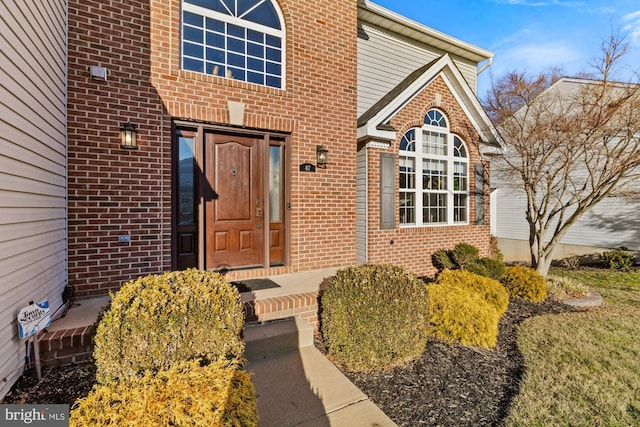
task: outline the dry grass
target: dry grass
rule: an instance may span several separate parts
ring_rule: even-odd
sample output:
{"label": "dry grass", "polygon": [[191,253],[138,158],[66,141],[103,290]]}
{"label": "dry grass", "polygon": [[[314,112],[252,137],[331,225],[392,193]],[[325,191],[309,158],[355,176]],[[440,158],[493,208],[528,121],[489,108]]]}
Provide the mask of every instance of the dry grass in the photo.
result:
{"label": "dry grass", "polygon": [[600,293],[605,298],[605,306],[578,313],[569,313],[532,318],[523,323],[517,342],[524,356],[526,369],[520,392],[514,401],[506,425],[511,426],[640,426],[640,297],[640,272],[570,271],[553,271],[574,278]]}

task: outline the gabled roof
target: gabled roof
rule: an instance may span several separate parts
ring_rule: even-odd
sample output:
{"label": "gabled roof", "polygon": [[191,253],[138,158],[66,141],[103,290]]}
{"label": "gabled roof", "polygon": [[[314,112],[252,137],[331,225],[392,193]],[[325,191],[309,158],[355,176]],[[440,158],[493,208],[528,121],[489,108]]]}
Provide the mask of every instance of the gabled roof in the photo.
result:
{"label": "gabled roof", "polygon": [[439,58],[417,69],[395,87],[358,118],[358,140],[364,140],[391,141],[397,138],[396,130],[391,127],[389,123],[393,116],[397,113],[428,86],[436,77],[441,76],[478,133],[483,143],[497,148],[501,148],[501,139],[475,94],[469,86],[449,55],[445,54]]}
{"label": "gabled roof", "polygon": [[382,28],[421,42],[441,50],[476,63],[480,63],[493,58],[493,53],[455,38],[419,23],[376,4],[368,0],[358,0],[358,19]]}

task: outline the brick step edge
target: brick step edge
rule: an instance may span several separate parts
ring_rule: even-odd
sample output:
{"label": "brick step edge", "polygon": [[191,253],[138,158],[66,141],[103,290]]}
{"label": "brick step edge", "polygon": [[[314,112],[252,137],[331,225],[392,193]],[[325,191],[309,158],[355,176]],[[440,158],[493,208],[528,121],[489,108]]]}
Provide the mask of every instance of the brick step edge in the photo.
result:
{"label": "brick step edge", "polygon": [[[245,319],[246,323],[263,322],[294,317],[298,317],[306,321],[317,331],[319,327],[318,309],[319,292],[315,291],[292,295],[263,298],[244,302]],[[39,337],[41,363],[43,367],[63,366],[87,361],[92,358],[93,346],[92,338],[93,330],[93,324],[83,327],[46,332]]]}

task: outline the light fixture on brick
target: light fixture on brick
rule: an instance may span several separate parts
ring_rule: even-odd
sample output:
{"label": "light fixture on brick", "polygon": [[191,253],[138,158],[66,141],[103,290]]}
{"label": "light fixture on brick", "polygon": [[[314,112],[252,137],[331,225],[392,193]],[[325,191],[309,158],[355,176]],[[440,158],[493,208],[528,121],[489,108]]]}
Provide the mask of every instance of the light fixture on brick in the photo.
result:
{"label": "light fixture on brick", "polygon": [[124,123],[120,129],[121,147],[127,149],[138,149],[137,142],[137,135],[138,133],[136,125],[129,122]]}
{"label": "light fixture on brick", "polygon": [[317,167],[320,168],[326,168],[328,163],[328,150],[325,146],[321,145],[317,145],[316,147]]}

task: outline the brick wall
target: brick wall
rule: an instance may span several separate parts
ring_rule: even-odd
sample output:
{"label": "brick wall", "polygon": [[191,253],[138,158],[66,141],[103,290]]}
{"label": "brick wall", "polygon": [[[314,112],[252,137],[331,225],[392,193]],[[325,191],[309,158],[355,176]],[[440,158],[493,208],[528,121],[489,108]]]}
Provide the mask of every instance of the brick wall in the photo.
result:
{"label": "brick wall", "polygon": [[[286,90],[280,90],[179,70],[180,28],[180,0],[69,0],[69,78],[68,101],[69,175],[69,281],[79,297],[104,293],[118,288],[127,279],[168,270],[171,266],[171,120],[177,118],[224,125],[228,123],[227,102],[233,101],[245,103],[244,127],[290,133],[291,163],[289,167],[291,201],[290,265],[278,272],[292,272],[347,265],[355,262],[356,21],[356,0],[327,0],[319,3],[308,0],[285,0],[278,2],[284,15],[286,31]],[[139,125],[139,149],[134,151],[121,150],[118,138],[119,126],[128,121]],[[314,173],[299,173],[298,164],[306,162],[315,163],[315,146],[322,143],[329,149],[330,163],[328,168]],[[105,66],[108,71],[108,81],[91,80],[88,71],[90,65]],[[241,272],[244,277],[268,274],[270,269]],[[118,243],[120,235],[131,235],[131,242]]]}
{"label": "brick wall", "polygon": [[[485,190],[486,225],[473,225],[474,199],[470,196],[469,211],[470,225],[397,228],[393,230],[381,230],[379,211],[380,189],[380,158],[379,153],[384,150],[370,148],[368,170],[368,209],[369,213],[368,224],[369,231],[368,248],[369,263],[391,263],[402,266],[419,275],[432,276],[437,270],[432,266],[431,257],[434,252],[440,249],[452,249],[457,243],[464,242],[472,244],[480,249],[481,254],[488,255],[490,246],[489,185]],[[480,162],[479,147],[479,136],[442,79],[438,77],[396,115],[390,122],[397,131],[398,138],[387,151],[395,154],[398,160],[399,143],[401,138],[409,128],[423,126],[425,113],[430,109],[436,107],[446,114],[451,132],[457,134],[467,144],[471,177],[469,195],[474,195],[473,164]],[[399,206],[399,185],[396,179],[396,207]],[[440,102],[436,103],[436,94],[440,95]],[[396,225],[399,222],[396,208]]]}

